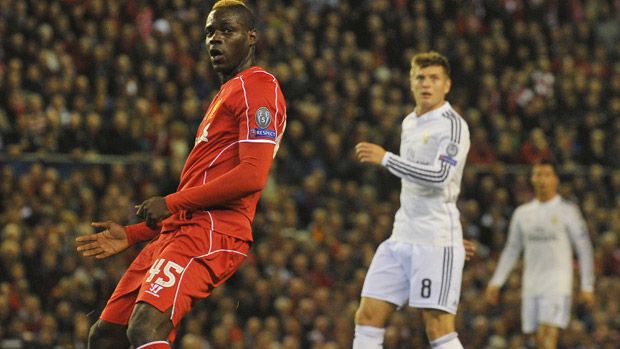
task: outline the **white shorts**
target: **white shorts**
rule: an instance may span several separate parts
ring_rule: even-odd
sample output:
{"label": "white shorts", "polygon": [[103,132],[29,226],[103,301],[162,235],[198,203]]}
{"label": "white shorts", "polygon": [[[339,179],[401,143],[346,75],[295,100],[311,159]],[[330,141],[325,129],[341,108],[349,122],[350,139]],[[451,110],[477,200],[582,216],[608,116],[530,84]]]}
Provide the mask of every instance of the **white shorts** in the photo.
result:
{"label": "white shorts", "polygon": [[522,331],[527,334],[535,332],[540,324],[546,324],[565,329],[570,321],[571,303],[572,301],[570,296],[540,296],[538,297],[524,297],[522,301]]}
{"label": "white shorts", "polygon": [[417,245],[409,243],[386,240],[378,248],[374,256],[366,276],[362,291],[362,296],[386,301],[401,307],[408,301],[409,306],[417,308],[427,308],[438,309],[455,314],[459,303],[462,275],[465,253],[463,245],[445,247],[439,246]]}

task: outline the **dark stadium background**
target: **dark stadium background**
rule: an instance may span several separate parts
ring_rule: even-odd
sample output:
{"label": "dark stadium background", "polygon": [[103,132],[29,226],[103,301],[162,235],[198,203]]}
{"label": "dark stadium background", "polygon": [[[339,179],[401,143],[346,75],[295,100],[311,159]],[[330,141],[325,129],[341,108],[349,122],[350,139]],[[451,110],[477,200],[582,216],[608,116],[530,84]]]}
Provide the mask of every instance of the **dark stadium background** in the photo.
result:
{"label": "dark stadium background", "polygon": [[[480,242],[479,255],[466,264],[458,320],[458,334],[466,348],[524,348],[524,339],[520,331],[519,267],[510,278],[500,306],[492,309],[481,298],[504,242],[508,220],[515,206],[531,199],[527,168],[538,159],[553,158],[562,166],[562,196],[578,203],[585,215],[595,249],[597,279],[595,308],[590,311],[575,303],[571,324],[561,335],[560,349],[620,348],[620,2],[616,0],[531,0],[421,1],[267,0],[254,3],[260,18],[259,63],[278,76],[288,103],[288,127],[255,221],[253,254],[233,279],[200,304],[184,322],[175,348],[350,348],[354,317],[364,274],[377,244],[389,235],[398,200],[399,183],[388,172],[356,164],[351,153],[356,141],[370,140],[398,152],[400,121],[413,107],[408,85],[409,59],[413,53],[433,49],[449,57],[453,73],[453,88],[448,98],[470,124],[472,144],[459,201],[465,236]],[[105,261],[84,260],[75,252],[74,237],[91,232],[90,221],[109,219],[122,223],[135,222],[133,205],[147,198],[173,192],[184,160],[193,142],[195,129],[218,85],[204,49],[203,24],[213,1],[183,0],[1,0],[0,15],[0,348],[84,348],[88,330],[137,248]],[[405,310],[392,316],[386,331],[385,348],[428,348],[419,313]]]}

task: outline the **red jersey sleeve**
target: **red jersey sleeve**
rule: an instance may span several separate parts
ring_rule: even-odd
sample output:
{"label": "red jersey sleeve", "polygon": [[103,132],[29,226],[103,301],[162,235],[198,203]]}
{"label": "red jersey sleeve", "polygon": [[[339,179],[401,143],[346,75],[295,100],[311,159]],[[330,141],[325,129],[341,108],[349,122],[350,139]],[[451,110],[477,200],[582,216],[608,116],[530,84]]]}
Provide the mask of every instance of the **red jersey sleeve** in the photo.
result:
{"label": "red jersey sleeve", "polygon": [[239,136],[240,142],[265,142],[277,145],[281,138],[286,120],[285,102],[278,83],[274,76],[264,71],[259,71],[246,77],[240,76],[240,80],[242,96],[240,102],[231,106],[239,117]]}
{"label": "red jersey sleeve", "polygon": [[203,185],[189,188],[169,195],[165,198],[167,207],[173,214],[183,209],[191,211],[203,208],[220,205],[256,192],[262,190],[266,182],[273,158],[274,146],[270,144],[241,143],[239,149],[240,163],[233,169],[214,180]]}
{"label": "red jersey sleeve", "polygon": [[150,228],[143,222],[131,225],[129,225],[124,227],[128,240],[130,246],[142,241],[150,240],[159,234],[159,230],[154,230]]}

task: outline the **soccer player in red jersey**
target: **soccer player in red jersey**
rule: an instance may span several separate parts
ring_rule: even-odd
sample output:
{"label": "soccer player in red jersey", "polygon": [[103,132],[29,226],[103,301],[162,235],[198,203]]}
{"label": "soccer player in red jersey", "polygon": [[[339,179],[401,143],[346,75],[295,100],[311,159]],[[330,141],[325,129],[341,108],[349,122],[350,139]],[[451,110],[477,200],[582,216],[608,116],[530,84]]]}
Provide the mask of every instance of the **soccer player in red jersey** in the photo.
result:
{"label": "soccer player in red jersey", "polygon": [[272,162],[286,125],[286,106],[280,87],[274,76],[255,65],[254,51],[257,37],[254,13],[240,0],[221,0],[214,5],[206,21],[206,44],[213,68],[221,78],[222,86],[210,105],[197,131],[194,146],[185,162],[177,192],[163,197],[153,197],[143,202],[136,212],[145,222],[124,227],[112,222],[93,223],[94,227],[103,228],[102,232],[77,238],[78,250],[83,255],[101,259],[118,253],[139,241],[151,240],[135,259],[121,279],[97,322],[92,326],[89,337],[89,348],[127,348],[130,344],[139,349],[169,348],[182,317],[191,310],[193,301],[206,297],[235,272],[247,255],[252,241],[251,223]]}

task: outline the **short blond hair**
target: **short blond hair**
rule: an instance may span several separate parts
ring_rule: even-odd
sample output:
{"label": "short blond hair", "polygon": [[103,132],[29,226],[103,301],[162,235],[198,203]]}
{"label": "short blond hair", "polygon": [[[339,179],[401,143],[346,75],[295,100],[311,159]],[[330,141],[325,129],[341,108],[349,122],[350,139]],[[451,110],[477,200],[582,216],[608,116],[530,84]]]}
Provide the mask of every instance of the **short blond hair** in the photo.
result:
{"label": "short blond hair", "polygon": [[256,25],[256,17],[253,10],[242,0],[219,0],[212,7],[211,11],[226,9],[236,10],[240,12],[242,16],[244,22],[248,29],[255,29]]}
{"label": "short blond hair", "polygon": [[218,0],[214,5],[212,9],[213,10],[227,7],[240,6],[244,7],[249,9],[243,0]]}
{"label": "short blond hair", "polygon": [[424,68],[430,66],[439,66],[443,67],[445,72],[449,78],[451,74],[451,71],[448,59],[444,56],[434,51],[419,53],[413,56],[411,60],[411,69],[417,66],[417,67]]}

